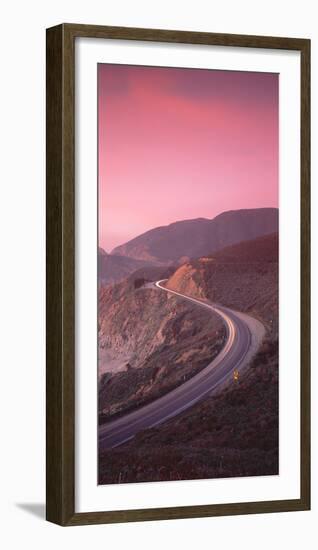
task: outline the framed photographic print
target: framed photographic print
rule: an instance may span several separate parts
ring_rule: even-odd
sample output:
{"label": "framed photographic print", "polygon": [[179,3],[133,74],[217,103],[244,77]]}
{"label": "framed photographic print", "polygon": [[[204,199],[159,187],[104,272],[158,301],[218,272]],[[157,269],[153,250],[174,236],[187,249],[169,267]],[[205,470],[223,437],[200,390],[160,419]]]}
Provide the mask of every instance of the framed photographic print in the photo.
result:
{"label": "framed photographic print", "polygon": [[47,30],[47,520],[63,525],[72,525],[304,510],[310,507],[310,118],[310,40],[301,39],[64,24]]}

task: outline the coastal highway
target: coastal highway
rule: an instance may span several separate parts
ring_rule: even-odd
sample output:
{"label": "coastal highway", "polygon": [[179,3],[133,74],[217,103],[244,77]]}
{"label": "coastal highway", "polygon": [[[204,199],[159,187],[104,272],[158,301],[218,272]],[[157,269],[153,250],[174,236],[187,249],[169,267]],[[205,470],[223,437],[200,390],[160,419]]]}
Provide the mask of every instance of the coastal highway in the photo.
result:
{"label": "coastal highway", "polygon": [[164,286],[165,279],[148,285],[148,286],[177,296],[181,299],[187,300],[213,312],[221,317],[226,327],[227,335],[226,343],[218,355],[204,369],[170,392],[148,404],[119,418],[107,422],[99,427],[99,449],[102,450],[118,446],[131,439],[140,431],[160,424],[187,409],[215,390],[228,379],[233,379],[233,371],[242,367],[248,359],[252,345],[251,323],[247,322],[249,317],[225,307],[200,300],[169,289]]}

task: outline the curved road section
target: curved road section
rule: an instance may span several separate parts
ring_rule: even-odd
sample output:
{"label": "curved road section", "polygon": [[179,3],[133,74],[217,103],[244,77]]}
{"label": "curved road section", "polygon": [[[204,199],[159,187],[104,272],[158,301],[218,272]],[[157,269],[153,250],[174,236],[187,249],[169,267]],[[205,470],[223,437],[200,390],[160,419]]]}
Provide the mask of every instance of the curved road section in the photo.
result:
{"label": "curved road section", "polygon": [[226,343],[219,354],[210,364],[197,374],[170,392],[148,404],[115,420],[103,424],[99,429],[99,450],[116,447],[131,439],[142,430],[156,426],[173,417],[190,407],[207,395],[216,390],[225,382],[232,378],[234,369],[239,370],[249,362],[252,356],[256,351],[264,335],[264,329],[263,325],[248,315],[237,312],[223,306],[211,304],[169,289],[162,284],[166,281],[162,280],[147,286],[170,293],[210,310],[221,317],[227,329],[227,338]]}

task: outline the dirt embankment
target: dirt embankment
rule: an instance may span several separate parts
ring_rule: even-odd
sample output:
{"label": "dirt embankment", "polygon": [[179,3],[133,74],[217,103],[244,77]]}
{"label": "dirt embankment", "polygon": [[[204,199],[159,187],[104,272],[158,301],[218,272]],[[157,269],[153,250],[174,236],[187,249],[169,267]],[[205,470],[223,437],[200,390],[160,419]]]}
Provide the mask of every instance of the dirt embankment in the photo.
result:
{"label": "dirt embankment", "polygon": [[167,288],[200,298],[205,298],[213,302],[222,304],[238,311],[245,312],[260,319],[265,325],[269,336],[274,340],[278,338],[278,234],[270,235],[229,247],[218,253],[189,262],[181,267],[171,276],[166,284]]}
{"label": "dirt embankment", "polygon": [[99,404],[100,422],[104,421],[111,416],[121,414],[150,401],[174,388],[198,372],[213,360],[225,343],[225,329],[219,316],[159,290],[141,287],[129,281],[120,284],[100,290],[99,325],[99,356],[108,363],[110,373],[101,361],[101,373],[99,387]]}

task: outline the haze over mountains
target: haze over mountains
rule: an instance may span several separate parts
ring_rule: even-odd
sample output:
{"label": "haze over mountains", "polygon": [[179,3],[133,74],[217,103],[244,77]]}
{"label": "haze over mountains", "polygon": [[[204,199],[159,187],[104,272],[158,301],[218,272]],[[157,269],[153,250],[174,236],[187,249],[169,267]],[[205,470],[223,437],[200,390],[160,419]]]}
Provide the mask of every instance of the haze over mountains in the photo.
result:
{"label": "haze over mountains", "polygon": [[112,251],[111,255],[119,256],[148,262],[154,265],[168,265],[182,263],[188,259],[194,258],[213,253],[226,247],[247,240],[251,240],[263,235],[278,232],[278,208],[259,208],[257,209],[248,209],[225,212],[210,220],[202,218],[180,221],[165,226],[154,228],[122,245],[117,247]]}
{"label": "haze over mountains", "polygon": [[119,282],[127,277],[132,273],[141,268],[151,265],[150,262],[117,255],[109,255],[99,246],[98,255],[98,275],[100,284],[107,285]]}

